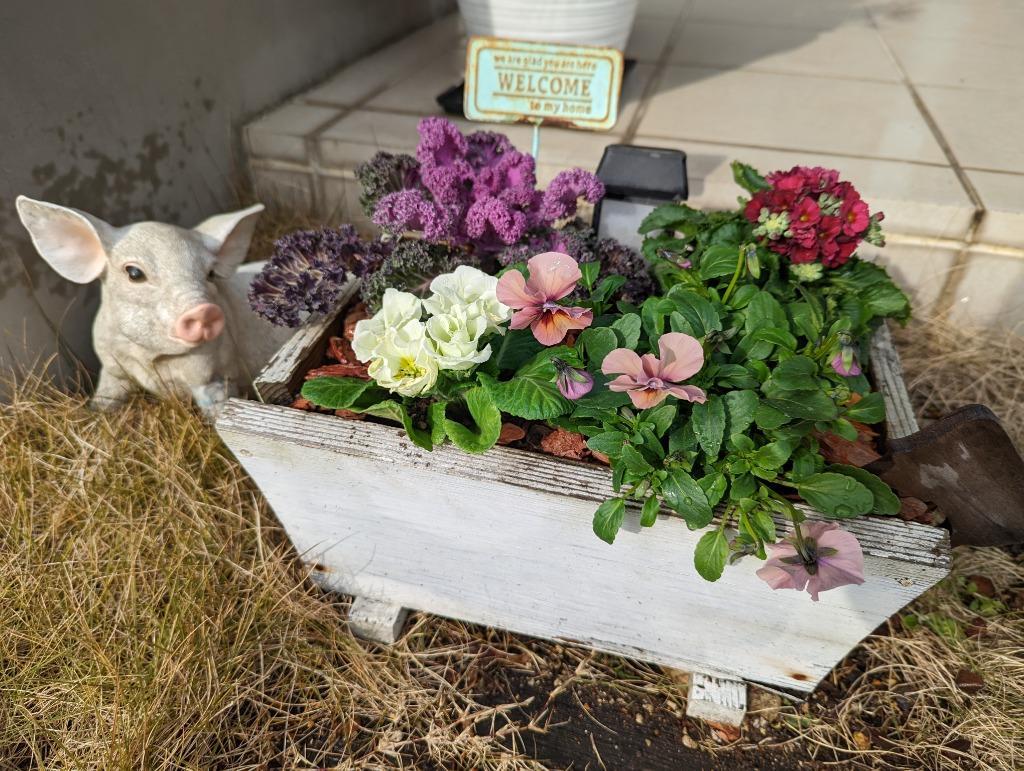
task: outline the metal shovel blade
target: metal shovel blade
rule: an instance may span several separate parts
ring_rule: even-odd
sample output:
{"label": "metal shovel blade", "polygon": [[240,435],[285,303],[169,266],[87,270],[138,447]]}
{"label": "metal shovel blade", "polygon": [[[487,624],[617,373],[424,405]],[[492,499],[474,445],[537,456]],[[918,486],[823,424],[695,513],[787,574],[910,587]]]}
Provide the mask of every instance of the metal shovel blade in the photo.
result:
{"label": "metal shovel blade", "polygon": [[967,405],[916,433],[889,441],[887,455],[869,467],[903,496],[912,496],[935,506],[944,514],[951,526],[951,545],[991,546],[1024,543],[1024,462],[997,416],[987,406]]}

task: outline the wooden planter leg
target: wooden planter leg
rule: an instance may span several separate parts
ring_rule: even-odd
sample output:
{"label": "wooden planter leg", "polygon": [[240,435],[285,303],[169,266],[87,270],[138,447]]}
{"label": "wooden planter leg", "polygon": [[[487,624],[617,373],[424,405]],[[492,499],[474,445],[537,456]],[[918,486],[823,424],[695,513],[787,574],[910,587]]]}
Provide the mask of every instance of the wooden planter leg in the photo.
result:
{"label": "wooden planter leg", "polygon": [[694,671],[691,676],[686,712],[688,717],[735,726],[740,726],[747,710],[747,687],[745,682],[738,680],[708,675]]}
{"label": "wooden planter leg", "polygon": [[408,614],[408,609],[386,601],[371,599],[364,597],[355,597],[349,612],[349,626],[354,635],[367,640],[384,644],[393,644],[401,634]]}

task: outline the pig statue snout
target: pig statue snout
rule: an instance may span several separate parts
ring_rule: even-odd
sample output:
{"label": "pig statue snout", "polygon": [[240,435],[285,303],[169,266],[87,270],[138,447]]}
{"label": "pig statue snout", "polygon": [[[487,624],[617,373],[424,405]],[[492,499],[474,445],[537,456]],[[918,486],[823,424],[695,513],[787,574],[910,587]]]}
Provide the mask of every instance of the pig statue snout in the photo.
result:
{"label": "pig statue snout", "polygon": [[185,312],[175,321],[172,331],[172,336],[187,343],[198,344],[216,339],[223,331],[225,323],[224,311],[217,305],[213,303],[202,303]]}

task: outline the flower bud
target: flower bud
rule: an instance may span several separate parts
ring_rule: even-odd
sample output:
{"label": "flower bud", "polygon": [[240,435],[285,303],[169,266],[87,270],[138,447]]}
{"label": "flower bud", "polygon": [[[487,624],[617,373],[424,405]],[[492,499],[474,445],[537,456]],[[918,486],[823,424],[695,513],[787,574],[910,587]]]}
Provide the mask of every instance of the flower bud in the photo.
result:
{"label": "flower bud", "polygon": [[552,358],[552,362],[558,372],[556,384],[561,394],[567,399],[576,400],[583,397],[592,390],[594,382],[593,376],[585,370],[572,367],[559,358]]}

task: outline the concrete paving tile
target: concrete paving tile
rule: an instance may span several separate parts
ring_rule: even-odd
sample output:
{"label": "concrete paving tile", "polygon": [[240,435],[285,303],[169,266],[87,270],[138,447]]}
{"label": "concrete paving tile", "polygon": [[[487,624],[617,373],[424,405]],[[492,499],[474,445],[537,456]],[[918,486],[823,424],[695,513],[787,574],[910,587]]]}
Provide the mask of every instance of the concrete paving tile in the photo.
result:
{"label": "concrete paving tile", "polygon": [[680,66],[666,67],[637,132],[646,135],[753,146],[834,153],[850,156],[945,163],[945,156],[903,85],[796,75]]}
{"label": "concrete paving tile", "polygon": [[1021,139],[1024,122],[1024,99],[1009,97],[1001,92],[937,87],[919,87],[918,91],[961,166],[988,170],[1024,173],[1024,143]]}
{"label": "concrete paving tile", "polygon": [[977,189],[986,210],[985,214],[975,238],[977,242],[989,244],[1010,246],[1024,248],[1024,175],[996,173],[971,170],[967,170],[966,174]]}
{"label": "concrete paving tile", "polygon": [[953,319],[965,324],[996,328],[1015,329],[1019,332],[1024,324],[1024,258],[980,252],[972,254],[965,268],[955,296],[952,312]]}
{"label": "concrete paving tile", "polygon": [[898,82],[902,81],[902,74],[889,55],[877,31],[865,25],[843,25],[832,28],[819,29],[794,26],[769,26],[745,23],[692,20],[686,22],[672,52],[670,62],[677,64],[707,66],[724,69],[750,69],[787,73],[870,79]]}
{"label": "concrete paving tile", "polygon": [[320,107],[294,102],[286,104],[246,126],[245,135],[250,157],[272,158],[285,160],[302,161],[306,160],[306,138],[312,131],[342,114],[340,109]]}

